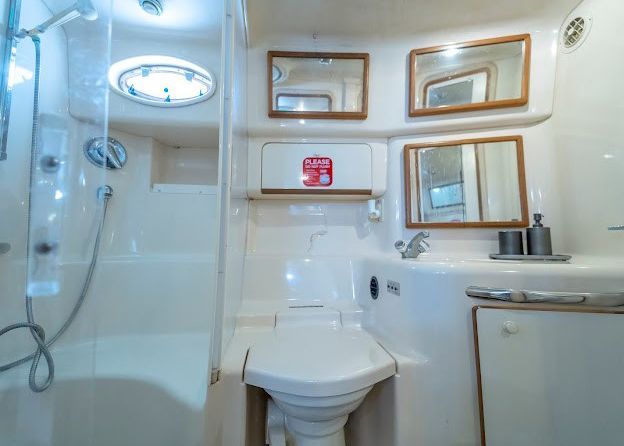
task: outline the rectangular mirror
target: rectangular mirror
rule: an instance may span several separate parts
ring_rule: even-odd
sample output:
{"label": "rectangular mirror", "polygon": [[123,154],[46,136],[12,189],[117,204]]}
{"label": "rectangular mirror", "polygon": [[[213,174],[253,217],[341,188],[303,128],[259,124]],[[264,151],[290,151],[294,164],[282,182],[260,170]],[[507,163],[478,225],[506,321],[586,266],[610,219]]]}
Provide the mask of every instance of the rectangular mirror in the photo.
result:
{"label": "rectangular mirror", "polygon": [[368,107],[368,77],[369,55],[362,53],[325,53],[283,52],[269,51],[268,58],[269,117],[276,118],[347,119],[366,119]]}
{"label": "rectangular mirror", "polygon": [[407,227],[528,227],[528,213],[522,140],[521,136],[504,137],[474,139],[437,143],[406,145],[404,151],[404,173],[405,177]]}
{"label": "rectangular mirror", "polygon": [[411,117],[437,114],[498,108],[523,106],[528,103],[529,89],[531,40],[529,34],[525,34],[414,50],[410,54],[410,82],[409,113]]}

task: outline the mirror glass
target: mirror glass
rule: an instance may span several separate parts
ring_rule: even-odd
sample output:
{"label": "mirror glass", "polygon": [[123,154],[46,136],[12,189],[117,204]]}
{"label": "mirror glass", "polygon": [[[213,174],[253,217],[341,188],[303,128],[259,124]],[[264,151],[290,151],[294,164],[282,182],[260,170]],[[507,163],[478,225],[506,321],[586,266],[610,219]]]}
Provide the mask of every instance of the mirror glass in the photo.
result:
{"label": "mirror glass", "polygon": [[368,54],[338,53],[309,53],[269,52],[270,82],[270,102],[269,117],[303,118],[365,119],[367,114],[367,90]]}
{"label": "mirror glass", "polygon": [[528,225],[522,146],[522,137],[507,137],[428,144],[411,145],[405,146],[405,177],[408,181],[406,189],[407,203],[407,227],[429,226],[501,226],[522,227]]}
{"label": "mirror glass", "polygon": [[479,109],[520,106],[526,104],[528,99],[530,36],[522,35],[422,49],[412,51],[410,59],[410,116],[456,112]]}

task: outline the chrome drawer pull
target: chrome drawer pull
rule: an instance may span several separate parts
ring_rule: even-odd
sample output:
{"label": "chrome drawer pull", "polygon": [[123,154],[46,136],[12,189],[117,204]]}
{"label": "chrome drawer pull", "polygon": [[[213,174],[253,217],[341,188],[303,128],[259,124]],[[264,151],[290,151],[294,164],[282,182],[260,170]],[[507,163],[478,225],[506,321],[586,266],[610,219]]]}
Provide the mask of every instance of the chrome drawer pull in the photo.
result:
{"label": "chrome drawer pull", "polygon": [[604,293],[578,292],[559,292],[505,289],[503,288],[494,288],[471,286],[466,289],[466,295],[469,297],[489,299],[518,303],[539,303],[572,304],[589,306],[608,307],[615,307],[624,305],[624,292]]}

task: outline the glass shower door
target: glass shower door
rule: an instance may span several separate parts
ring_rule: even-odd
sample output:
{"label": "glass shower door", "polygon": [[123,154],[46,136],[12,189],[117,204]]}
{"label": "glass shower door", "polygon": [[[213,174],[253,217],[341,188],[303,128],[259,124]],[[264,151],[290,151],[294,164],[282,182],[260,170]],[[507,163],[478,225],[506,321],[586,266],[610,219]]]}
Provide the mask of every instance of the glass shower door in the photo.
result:
{"label": "glass shower door", "polygon": [[90,138],[106,136],[108,89],[105,81],[108,65],[110,18],[110,1],[97,2],[97,8],[87,1],[59,0],[11,0],[0,6],[0,18],[2,38],[0,146],[0,308],[0,344],[0,443],[14,445],[93,445],[93,413],[96,319],[88,309],[98,241],[108,229],[104,222],[105,206],[109,201],[104,193],[106,170],[87,162],[83,154],[83,146]]}

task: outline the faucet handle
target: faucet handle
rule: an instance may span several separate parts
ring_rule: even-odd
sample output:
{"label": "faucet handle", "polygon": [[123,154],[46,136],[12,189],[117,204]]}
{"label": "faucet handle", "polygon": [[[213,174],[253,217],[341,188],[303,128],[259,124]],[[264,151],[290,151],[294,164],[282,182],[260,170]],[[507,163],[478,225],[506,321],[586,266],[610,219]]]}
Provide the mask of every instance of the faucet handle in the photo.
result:
{"label": "faucet handle", "polygon": [[624,225],[618,225],[616,226],[612,226],[608,227],[608,230],[611,231],[624,231]]}
{"label": "faucet handle", "polygon": [[417,248],[420,254],[427,252],[431,248],[429,243],[422,239]]}
{"label": "faucet handle", "polygon": [[406,253],[408,248],[408,244],[404,241],[403,240],[399,240],[395,242],[394,246],[396,250],[402,254],[404,254]]}

